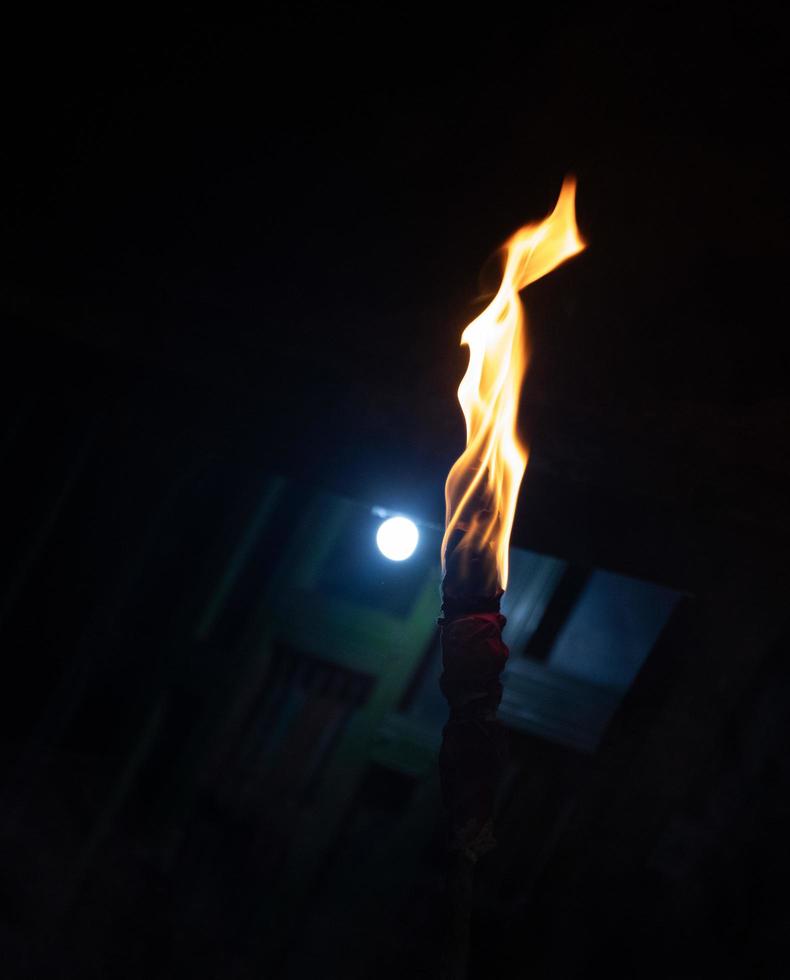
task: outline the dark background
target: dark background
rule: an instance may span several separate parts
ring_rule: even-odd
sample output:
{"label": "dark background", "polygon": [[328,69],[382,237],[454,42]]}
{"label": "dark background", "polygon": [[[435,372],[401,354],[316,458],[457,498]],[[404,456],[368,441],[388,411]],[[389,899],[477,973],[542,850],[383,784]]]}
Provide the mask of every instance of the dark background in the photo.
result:
{"label": "dark background", "polygon": [[[0,137],[0,314],[3,320],[4,522],[2,727],[5,810],[20,806],[19,769],[61,772],[64,794],[101,794],[101,766],[81,775],[47,758],[49,699],[89,647],[107,670],[123,663],[115,698],[99,698],[74,724],[83,756],[111,744],[125,705],[145,702],[154,678],[191,669],[185,657],[163,661],[156,643],[170,623],[174,594],[188,602],[195,561],[222,540],[223,529],[267,472],[441,521],[443,479],[464,438],[454,392],[466,361],[457,339],[496,281],[495,249],[521,224],[550,211],[566,172],[578,176],[578,221],[590,248],[528,292],[532,355],[522,406],[521,429],[533,448],[513,538],[517,545],[664,584],[690,596],[610,727],[569,818],[548,820],[542,885],[532,872],[478,912],[473,975],[587,976],[602,961],[626,975],[704,977],[736,961],[741,975],[772,975],[785,950],[788,791],[787,730],[788,337],[785,321],[784,35],[771,7],[663,4],[576,9],[561,3],[518,11],[290,5],[210,18],[189,7],[149,15],[140,9],[8,16],[2,36],[3,116]],[[152,881],[115,884],[108,853],[89,855],[100,896],[62,917],[60,858],[51,855],[59,830],[43,821],[22,842],[8,830],[3,845],[20,857],[3,891],[12,973],[39,975],[177,975],[186,968],[159,938],[120,965],[105,949],[136,949],[146,901],[168,887],[165,866],[150,860]],[[232,968],[233,931],[205,923],[206,961],[188,944],[192,975],[277,975],[266,948]],[[117,600],[137,541],[160,541],[147,555],[142,598]],[[428,930],[401,975],[430,975],[434,947]],[[151,816],[142,804],[128,839],[150,840],[140,826],[178,823],[175,812]],[[168,494],[175,499],[181,537],[167,544]],[[22,901],[19,881],[37,879],[40,898]],[[95,911],[114,908],[112,929]]]}

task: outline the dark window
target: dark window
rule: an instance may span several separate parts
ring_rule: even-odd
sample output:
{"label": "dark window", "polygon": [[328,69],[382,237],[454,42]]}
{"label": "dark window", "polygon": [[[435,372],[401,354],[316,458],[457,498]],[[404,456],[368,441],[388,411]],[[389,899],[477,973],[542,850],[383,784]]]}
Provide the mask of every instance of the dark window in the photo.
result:
{"label": "dark window", "polygon": [[373,685],[372,677],[322,660],[285,646],[277,646],[268,673],[259,695],[249,713],[231,763],[232,779],[240,798],[278,805],[285,802],[301,804],[311,795],[335,743],[354,711],[367,700]]}
{"label": "dark window", "polygon": [[592,573],[556,636],[549,658],[549,665],[555,670],[594,684],[622,691],[629,687],[650,652],[679,597],[677,592],[646,582],[599,570]]}

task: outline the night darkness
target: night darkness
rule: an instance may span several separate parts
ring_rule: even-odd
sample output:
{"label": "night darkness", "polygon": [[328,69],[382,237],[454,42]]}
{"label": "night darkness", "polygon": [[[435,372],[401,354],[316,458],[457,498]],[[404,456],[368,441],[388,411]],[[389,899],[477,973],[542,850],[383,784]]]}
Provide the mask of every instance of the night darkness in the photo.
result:
{"label": "night darkness", "polygon": [[[296,4],[210,18],[192,7],[8,17],[2,35],[3,118],[0,142],[2,564],[0,568],[0,973],[15,978],[447,978],[448,858],[435,763],[447,708],[438,689],[439,545],[444,479],[465,438],[455,392],[467,361],[458,336],[497,286],[497,248],[522,224],[549,213],[566,173],[578,177],[577,218],[588,249],[527,290],[531,352],[519,423],[532,451],[516,514],[502,711],[509,751],[496,802],[497,847],[476,866],[466,969],[469,979],[782,977],[790,951],[790,603],[790,333],[786,327],[785,36],[770,6],[652,4],[577,10],[562,2],[509,11]],[[422,531],[415,558],[393,565],[375,551],[376,506],[412,516]]]}

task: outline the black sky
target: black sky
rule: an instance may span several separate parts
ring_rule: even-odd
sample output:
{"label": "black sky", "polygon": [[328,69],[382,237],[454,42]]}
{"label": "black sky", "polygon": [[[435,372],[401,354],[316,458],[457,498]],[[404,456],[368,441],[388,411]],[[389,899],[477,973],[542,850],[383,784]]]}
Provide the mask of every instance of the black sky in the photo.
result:
{"label": "black sky", "polygon": [[491,254],[517,226],[550,210],[565,172],[579,178],[578,215],[589,251],[531,290],[533,359],[525,400],[565,409],[672,418],[692,405],[735,414],[786,399],[787,331],[781,331],[785,199],[781,164],[783,52],[778,20],[756,8],[667,4],[575,11],[568,5],[468,12],[303,4],[207,18],[190,7],[155,16],[63,12],[45,23],[32,18],[5,31],[5,102],[0,286],[6,311],[25,333],[33,322],[46,360],[48,335],[64,336],[130,364],[157,364],[176,377],[198,378],[240,400],[248,423],[304,458],[304,446],[326,477],[356,487],[360,446],[380,454],[388,486],[430,466],[443,472],[463,433],[453,393],[465,361],[457,339],[494,273]]}

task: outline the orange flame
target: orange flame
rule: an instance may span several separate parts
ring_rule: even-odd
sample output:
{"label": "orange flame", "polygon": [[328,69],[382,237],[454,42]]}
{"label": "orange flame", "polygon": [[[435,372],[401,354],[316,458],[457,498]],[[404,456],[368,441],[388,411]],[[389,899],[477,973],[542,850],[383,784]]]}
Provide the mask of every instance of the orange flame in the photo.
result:
{"label": "orange flame", "polygon": [[463,533],[463,549],[472,554],[494,553],[499,589],[506,588],[508,576],[508,550],[518,494],[529,453],[518,437],[517,418],[522,383],[527,364],[526,319],[518,292],[585,248],[575,221],[575,178],[567,177],[563,183],[554,211],[540,223],[527,225],[514,234],[504,246],[504,270],[500,287],[488,307],[464,329],[460,343],[469,347],[469,365],[457,392],[466,422],[467,437],[466,448],[451,469],[446,482],[446,528],[441,550],[443,571],[446,571],[448,543],[455,532]]}

